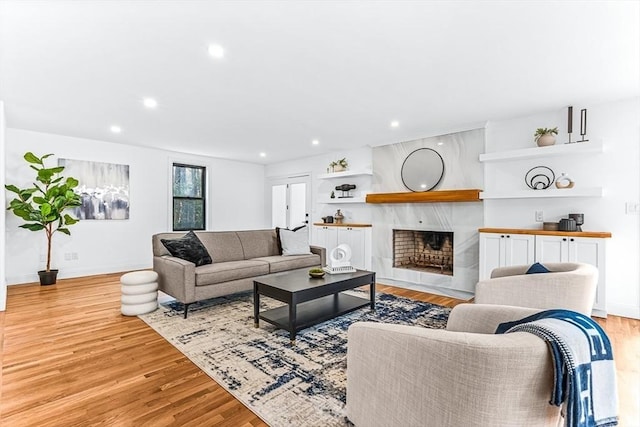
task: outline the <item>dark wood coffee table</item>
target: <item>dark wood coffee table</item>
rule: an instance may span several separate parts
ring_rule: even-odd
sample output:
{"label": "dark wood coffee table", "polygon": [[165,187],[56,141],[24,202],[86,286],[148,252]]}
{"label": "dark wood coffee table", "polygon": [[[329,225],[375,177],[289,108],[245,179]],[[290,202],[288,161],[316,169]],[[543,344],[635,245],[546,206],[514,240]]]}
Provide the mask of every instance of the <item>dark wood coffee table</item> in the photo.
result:
{"label": "dark wood coffee table", "polygon": [[[254,324],[257,328],[261,319],[290,332],[290,338],[293,344],[297,332],[303,329],[365,306],[370,305],[371,310],[375,310],[375,273],[361,270],[351,273],[327,274],[322,278],[309,278],[308,269],[300,269],[260,276],[254,280]],[[288,304],[278,308],[260,312],[259,305],[261,295],[272,298]],[[346,294],[342,291],[353,289],[365,285],[370,285],[370,295],[368,299]]]}

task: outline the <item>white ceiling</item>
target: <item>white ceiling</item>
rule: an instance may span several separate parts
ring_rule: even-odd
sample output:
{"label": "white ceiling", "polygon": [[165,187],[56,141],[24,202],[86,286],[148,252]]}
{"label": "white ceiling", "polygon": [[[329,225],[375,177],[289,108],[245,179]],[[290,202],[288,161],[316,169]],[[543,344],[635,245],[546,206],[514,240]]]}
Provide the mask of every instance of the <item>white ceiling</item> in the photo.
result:
{"label": "white ceiling", "polygon": [[[167,149],[266,164],[343,149],[393,143],[428,136],[476,123],[601,102],[640,95],[640,1],[116,1],[0,1],[0,6],[0,97],[5,103],[7,126],[86,138]],[[218,61],[206,53],[209,43],[218,43],[225,48],[225,57]],[[140,102],[146,95],[158,99],[158,109],[146,110]],[[115,136],[108,128],[117,123],[123,132]],[[400,122],[398,129],[388,126],[393,119]]]}

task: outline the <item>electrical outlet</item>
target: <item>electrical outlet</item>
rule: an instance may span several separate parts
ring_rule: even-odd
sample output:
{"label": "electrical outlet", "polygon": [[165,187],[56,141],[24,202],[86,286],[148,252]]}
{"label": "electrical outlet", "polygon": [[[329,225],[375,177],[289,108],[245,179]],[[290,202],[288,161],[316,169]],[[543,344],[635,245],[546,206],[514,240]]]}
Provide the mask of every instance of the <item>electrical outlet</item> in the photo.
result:
{"label": "electrical outlet", "polygon": [[636,202],[627,202],[625,207],[626,209],[626,214],[631,215],[639,215],[640,213],[640,203]]}
{"label": "electrical outlet", "polygon": [[543,215],[543,211],[535,211],[535,221],[538,222],[543,222],[544,220]]}

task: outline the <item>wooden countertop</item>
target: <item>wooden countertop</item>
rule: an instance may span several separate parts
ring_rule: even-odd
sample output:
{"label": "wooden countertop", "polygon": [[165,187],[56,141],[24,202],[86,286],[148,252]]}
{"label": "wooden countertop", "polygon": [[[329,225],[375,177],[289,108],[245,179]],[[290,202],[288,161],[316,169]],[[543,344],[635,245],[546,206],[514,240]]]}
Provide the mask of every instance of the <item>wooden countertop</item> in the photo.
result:
{"label": "wooden countertop", "polygon": [[583,237],[606,238],[612,238],[611,232],[580,231],[582,232],[558,231],[551,231],[539,229],[522,229],[500,228],[480,228],[478,232],[491,233],[516,234],[547,235],[554,236],[568,236]]}
{"label": "wooden countertop", "polygon": [[372,227],[372,225],[370,224],[354,223],[343,223],[339,224],[333,223],[326,223],[321,222],[317,223],[313,223],[313,225],[318,226],[324,226],[345,227]]}

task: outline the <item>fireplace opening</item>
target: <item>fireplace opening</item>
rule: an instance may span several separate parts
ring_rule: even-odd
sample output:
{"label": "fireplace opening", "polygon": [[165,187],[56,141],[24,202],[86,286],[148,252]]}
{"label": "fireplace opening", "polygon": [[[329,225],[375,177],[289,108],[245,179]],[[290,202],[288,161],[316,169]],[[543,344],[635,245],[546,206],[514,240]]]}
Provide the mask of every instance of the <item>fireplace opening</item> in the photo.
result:
{"label": "fireplace opening", "polygon": [[397,230],[393,229],[393,248],[394,252],[393,267],[453,276],[453,232],[410,230]]}

